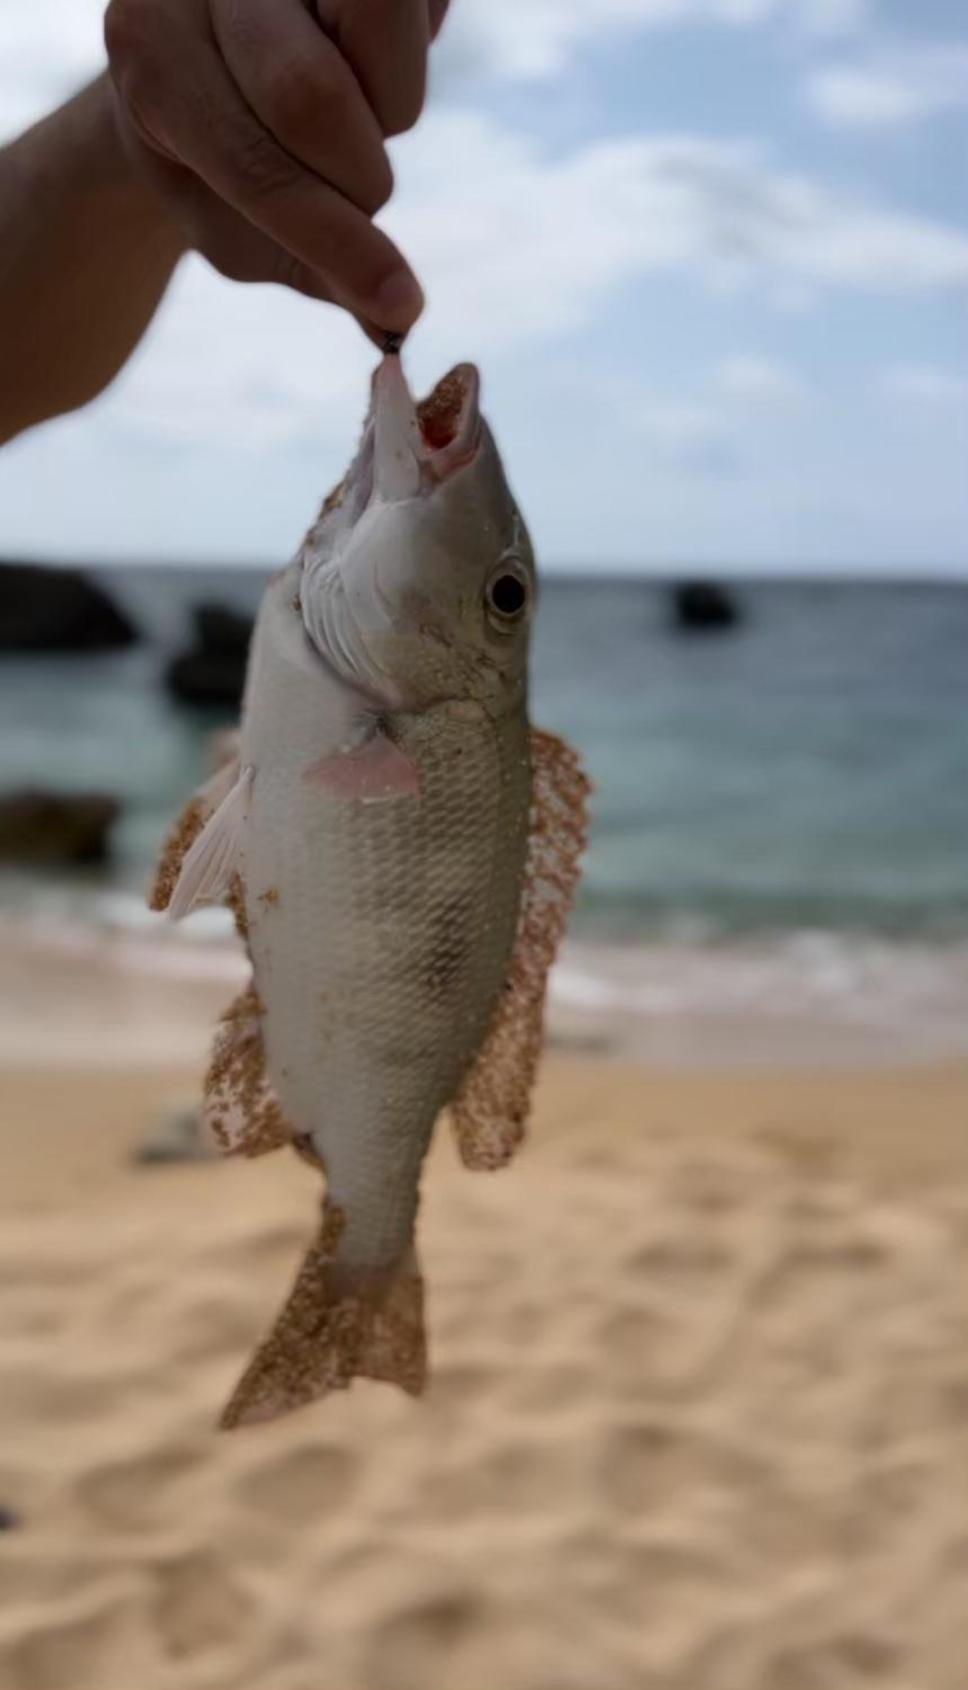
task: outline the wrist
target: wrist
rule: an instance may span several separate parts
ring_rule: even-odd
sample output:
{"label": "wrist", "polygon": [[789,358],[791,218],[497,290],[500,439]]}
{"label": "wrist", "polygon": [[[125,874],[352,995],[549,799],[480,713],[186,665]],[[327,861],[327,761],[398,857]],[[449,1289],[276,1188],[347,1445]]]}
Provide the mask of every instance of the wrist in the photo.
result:
{"label": "wrist", "polygon": [[172,213],[167,201],[132,157],[124,141],[114,90],[109,73],[105,72],[77,98],[89,102],[86,118],[91,141],[104,182],[112,184],[124,199],[126,215],[142,220],[146,232],[171,249],[173,262],[187,250],[188,244],[184,231]]}
{"label": "wrist", "polygon": [[127,153],[117,116],[113,87],[106,71],[38,125],[31,135],[32,174],[41,193],[46,178],[57,191],[62,190],[67,175],[74,177],[75,191],[89,198],[100,220],[108,206],[111,217],[120,221],[154,251],[169,255],[173,265],[188,247],[185,236],[165,201]]}

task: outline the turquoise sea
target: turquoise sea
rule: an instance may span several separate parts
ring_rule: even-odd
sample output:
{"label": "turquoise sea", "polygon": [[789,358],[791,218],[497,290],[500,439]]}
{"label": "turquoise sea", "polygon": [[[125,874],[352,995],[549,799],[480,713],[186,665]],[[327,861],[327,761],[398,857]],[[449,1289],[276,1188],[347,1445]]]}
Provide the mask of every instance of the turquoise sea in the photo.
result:
{"label": "turquoise sea", "polygon": [[[710,940],[804,930],[941,941],[968,936],[968,587],[925,584],[735,583],[744,619],[724,635],[682,636],[671,627],[667,592],[656,582],[589,577],[545,582],[536,630],[533,689],[534,720],[569,736],[585,755],[595,786],[593,838],[576,926],[579,935],[613,941],[687,933]],[[112,656],[0,660],[0,789],[24,783],[112,790],[124,804],[113,867],[73,880],[79,897],[106,884],[139,891],[167,821],[200,777],[208,731],[226,720],[225,712],[190,711],[170,703],[158,681],[165,655],[184,638],[191,602],[211,597],[248,609],[258,603],[263,577],[252,571],[139,568],[100,574],[149,635],[143,645]],[[24,878],[6,876],[4,897],[24,899]],[[37,898],[52,884],[33,882]]]}

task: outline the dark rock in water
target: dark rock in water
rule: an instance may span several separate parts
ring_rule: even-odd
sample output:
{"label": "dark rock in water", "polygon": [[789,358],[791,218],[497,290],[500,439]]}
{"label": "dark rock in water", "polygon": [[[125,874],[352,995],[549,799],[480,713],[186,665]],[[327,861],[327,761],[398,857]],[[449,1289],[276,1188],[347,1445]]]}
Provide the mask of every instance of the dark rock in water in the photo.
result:
{"label": "dark rock in water", "polygon": [[253,626],[252,618],[229,607],[213,602],[203,602],[194,607],[193,614],[197,646],[206,651],[246,658],[251,638]]}
{"label": "dark rock in water", "polygon": [[110,855],[110,830],[121,810],[118,801],[110,795],[97,793],[63,794],[36,789],[21,789],[0,794],[0,860],[28,865],[76,865],[102,863]]}
{"label": "dark rock in water", "polygon": [[0,563],[0,652],[79,652],[124,648],[138,641],[139,635],[132,623],[101,587],[78,571],[12,563]]}
{"label": "dark rock in water", "polygon": [[168,1109],[161,1114],[153,1130],[131,1150],[132,1162],[146,1165],[207,1161],[219,1158],[218,1147],[203,1128],[198,1110],[192,1105],[179,1105]]}
{"label": "dark rock in water", "polygon": [[241,702],[253,623],[251,619],[226,606],[215,603],[201,603],[194,608],[194,641],[188,650],[172,659],[166,670],[166,684],[172,695],[181,701],[194,704],[223,704],[237,707]]}
{"label": "dark rock in water", "polygon": [[9,1531],[18,1528],[21,1524],[21,1519],[12,1509],[5,1505],[0,1504],[0,1532]]}
{"label": "dark rock in water", "polygon": [[166,685],[173,697],[183,703],[222,705],[237,707],[241,704],[245,673],[245,661],[220,655],[201,652],[188,652],[172,660],[166,670]]}
{"label": "dark rock in water", "polygon": [[735,626],[740,621],[740,608],[734,596],[725,586],[714,582],[697,580],[679,583],[673,589],[673,607],[675,622],[680,629],[691,631],[721,630]]}

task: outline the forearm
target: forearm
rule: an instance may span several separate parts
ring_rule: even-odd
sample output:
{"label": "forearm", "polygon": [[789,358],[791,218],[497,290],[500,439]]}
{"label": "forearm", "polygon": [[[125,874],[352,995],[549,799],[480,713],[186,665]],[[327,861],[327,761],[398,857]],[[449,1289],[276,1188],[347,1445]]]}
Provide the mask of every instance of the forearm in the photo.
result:
{"label": "forearm", "polygon": [[160,199],[130,168],[116,133],[106,77],[100,79],[0,152],[0,441],[7,440],[29,426],[88,402],[110,382],[141,338],[165,290],[185,243]]}

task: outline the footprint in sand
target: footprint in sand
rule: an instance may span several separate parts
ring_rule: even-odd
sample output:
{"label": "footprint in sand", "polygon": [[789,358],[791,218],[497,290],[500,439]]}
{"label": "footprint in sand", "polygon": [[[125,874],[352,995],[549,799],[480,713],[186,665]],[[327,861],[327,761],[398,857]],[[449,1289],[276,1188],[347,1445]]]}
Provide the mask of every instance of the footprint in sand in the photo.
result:
{"label": "footprint in sand", "polygon": [[546,1426],[549,1417],[558,1414],[567,1415],[581,1408],[595,1385],[591,1367],[583,1367],[570,1363],[550,1363],[542,1368],[513,1374],[502,1404],[508,1411],[538,1418]]}
{"label": "footprint in sand", "polygon": [[132,1591],[101,1598],[84,1606],[82,1611],[69,1618],[54,1618],[48,1611],[32,1626],[0,1644],[0,1685],[3,1690],[81,1690],[82,1686],[116,1685],[127,1638],[133,1635],[140,1622],[140,1600]]}
{"label": "footprint in sand", "polygon": [[242,1500],[262,1516],[284,1526],[305,1525],[317,1520],[324,1521],[356,1494],[361,1478],[360,1463],[352,1452],[334,1444],[303,1447],[254,1467],[239,1481],[238,1492]]}
{"label": "footprint in sand", "polygon": [[427,1473],[423,1488],[428,1514],[434,1523],[460,1524],[474,1518],[498,1514],[516,1517],[547,1511],[549,1497],[565,1501],[580,1491],[587,1461],[583,1446],[573,1440],[545,1438],[507,1440],[493,1447],[482,1448],[476,1457],[463,1453],[461,1459],[445,1465],[436,1462]]}
{"label": "footprint in sand", "polygon": [[695,1448],[692,1440],[671,1425],[655,1422],[614,1427],[605,1438],[600,1454],[599,1481],[601,1494],[612,1509],[636,1516],[650,1515],[668,1505],[681,1489],[695,1483]]}
{"label": "footprint in sand", "polygon": [[259,1332],[259,1324],[251,1305],[237,1288],[223,1292],[216,1290],[194,1295],[187,1289],[167,1313],[167,1326],[172,1335],[168,1347],[173,1360],[189,1367],[197,1363],[233,1359],[240,1368]]}
{"label": "footprint in sand", "polygon": [[450,1592],[416,1600],[380,1622],[373,1628],[373,1641],[368,1668],[363,1682],[369,1690],[427,1690],[428,1661],[434,1663],[433,1671],[438,1683],[447,1685],[455,1653],[471,1634],[484,1624],[484,1605],[478,1597],[468,1592]]}
{"label": "footprint in sand", "polygon": [[231,1559],[231,1551],[227,1549],[224,1557],[205,1550],[191,1551],[156,1567],[154,1609],[156,1625],[165,1652],[170,1658],[183,1659],[228,1644],[237,1644],[250,1627],[258,1623],[257,1613],[244,1587],[228,1570],[225,1561]]}
{"label": "footprint in sand", "polygon": [[167,1447],[95,1467],[80,1479],[77,1490],[80,1502],[111,1527],[124,1531],[139,1532],[155,1527],[169,1516],[177,1518],[180,1505],[176,1492],[179,1485],[188,1475],[196,1472],[203,1458],[197,1451]]}
{"label": "footprint in sand", "polygon": [[431,1372],[425,1399],[426,1408],[429,1414],[443,1412],[448,1415],[464,1413],[469,1416],[474,1407],[493,1386],[494,1368],[492,1363],[450,1363],[442,1362]]}

